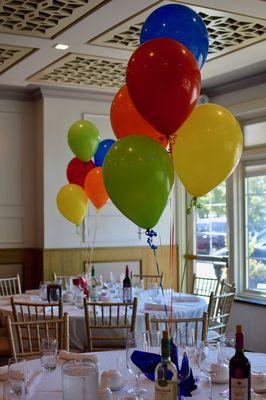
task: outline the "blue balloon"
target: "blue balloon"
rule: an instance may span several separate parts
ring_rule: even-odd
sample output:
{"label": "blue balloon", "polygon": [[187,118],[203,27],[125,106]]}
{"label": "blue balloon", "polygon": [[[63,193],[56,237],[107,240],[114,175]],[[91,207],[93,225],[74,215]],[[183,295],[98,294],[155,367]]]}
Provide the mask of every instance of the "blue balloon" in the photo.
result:
{"label": "blue balloon", "polygon": [[140,34],[140,42],[141,44],[149,40],[157,38],[170,38],[179,42],[189,49],[193,54],[197,61],[199,68],[201,69],[207,57],[209,44],[207,29],[201,17],[193,10],[188,7],[178,4],[169,4],[160,7],[153,11],[145,21]]}
{"label": "blue balloon", "polygon": [[96,152],[94,156],[94,161],[96,166],[102,166],[104,159],[107,153],[110,148],[116,141],[111,139],[107,139],[100,142]]}

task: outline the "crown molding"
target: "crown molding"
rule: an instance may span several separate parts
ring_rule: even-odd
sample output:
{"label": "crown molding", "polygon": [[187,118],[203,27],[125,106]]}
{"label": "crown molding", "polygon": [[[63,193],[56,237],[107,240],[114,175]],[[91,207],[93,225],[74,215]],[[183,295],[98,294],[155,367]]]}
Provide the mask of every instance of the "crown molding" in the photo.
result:
{"label": "crown molding", "polygon": [[82,99],[95,101],[102,102],[111,102],[114,96],[116,91],[95,90],[83,88],[66,88],[58,87],[56,88],[47,86],[43,86],[39,89],[43,97],[67,98],[78,99]]}
{"label": "crown molding", "polygon": [[263,72],[258,74],[246,77],[246,78],[239,79],[215,86],[215,85],[208,87],[204,88],[204,83],[203,85],[202,92],[210,98],[244,89],[245,89],[263,84],[266,82],[266,72]]}

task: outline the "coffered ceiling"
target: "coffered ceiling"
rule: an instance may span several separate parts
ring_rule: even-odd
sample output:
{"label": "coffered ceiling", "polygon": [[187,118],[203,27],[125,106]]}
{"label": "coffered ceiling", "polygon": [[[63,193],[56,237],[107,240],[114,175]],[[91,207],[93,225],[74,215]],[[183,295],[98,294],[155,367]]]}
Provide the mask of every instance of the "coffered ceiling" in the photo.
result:
{"label": "coffered ceiling", "polygon": [[[104,92],[114,92],[124,83],[127,60],[139,44],[139,34],[145,18],[156,8],[164,4],[179,3],[178,1],[130,0],[45,0],[41,1],[27,0],[0,0],[0,85],[27,87],[46,86],[76,87]],[[207,61],[202,70],[203,88],[251,76],[266,71],[266,2],[262,0],[190,0],[184,0],[181,4],[186,4],[200,14],[206,25],[209,33],[210,45]],[[68,44],[69,48],[63,51],[53,48],[58,43]]]}

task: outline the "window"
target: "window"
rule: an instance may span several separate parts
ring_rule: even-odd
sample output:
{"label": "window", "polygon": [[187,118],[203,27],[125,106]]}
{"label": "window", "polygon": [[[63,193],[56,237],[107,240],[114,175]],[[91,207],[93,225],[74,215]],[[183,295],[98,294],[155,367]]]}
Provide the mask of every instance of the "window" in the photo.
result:
{"label": "window", "polygon": [[194,270],[197,276],[202,276],[214,278],[218,277],[222,274],[225,275],[225,267],[228,254],[227,245],[227,236],[226,193],[226,183],[224,182],[212,191],[199,199],[201,206],[194,216],[194,248],[193,252],[195,261],[194,262]]}
{"label": "window", "polygon": [[266,292],[266,164],[259,163],[261,164],[246,165],[245,168],[244,189],[245,201],[245,260],[246,280],[245,285],[247,290]]}

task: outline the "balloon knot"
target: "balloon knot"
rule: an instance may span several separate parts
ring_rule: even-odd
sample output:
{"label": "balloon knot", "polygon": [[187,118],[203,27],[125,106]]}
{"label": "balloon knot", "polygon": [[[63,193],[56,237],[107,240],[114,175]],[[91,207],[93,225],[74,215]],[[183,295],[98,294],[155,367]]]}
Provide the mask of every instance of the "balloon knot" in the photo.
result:
{"label": "balloon knot", "polygon": [[156,250],[157,248],[157,247],[153,242],[153,238],[157,236],[157,232],[151,229],[147,229],[145,232],[146,236],[148,237],[147,242],[152,250]]}
{"label": "balloon knot", "polygon": [[202,208],[202,204],[198,202],[198,201],[197,197],[192,197],[191,201],[190,202],[189,206],[186,211],[186,215],[187,213],[188,215],[192,213],[195,209],[199,209]]}

